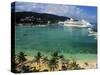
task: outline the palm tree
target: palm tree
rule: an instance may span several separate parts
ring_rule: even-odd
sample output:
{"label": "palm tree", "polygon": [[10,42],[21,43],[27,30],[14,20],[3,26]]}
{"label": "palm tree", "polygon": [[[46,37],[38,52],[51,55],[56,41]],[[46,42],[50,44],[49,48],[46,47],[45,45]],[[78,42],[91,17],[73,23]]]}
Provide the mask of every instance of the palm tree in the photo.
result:
{"label": "palm tree", "polygon": [[35,61],[39,67],[39,71],[41,69],[41,65],[40,65],[42,57],[42,55],[39,51],[36,56],[33,57],[35,57]]}
{"label": "palm tree", "polygon": [[48,65],[49,60],[48,57],[44,57],[42,61],[42,62],[45,66]]}
{"label": "palm tree", "polygon": [[77,64],[75,60],[73,61],[68,65],[70,65],[69,69],[74,70],[76,70],[81,69],[79,65],[80,64]]}
{"label": "palm tree", "polygon": [[59,56],[59,55],[57,51],[55,52],[50,56],[57,58],[58,60]]}
{"label": "palm tree", "polygon": [[54,52],[51,56],[53,57],[49,60],[49,63],[50,71],[55,71],[55,68],[56,70],[59,66],[58,62],[59,64],[59,57],[58,52]]}
{"label": "palm tree", "polygon": [[25,56],[28,56],[26,55],[25,54],[24,52],[20,52],[18,55],[19,63],[22,63],[27,60]]}
{"label": "palm tree", "polygon": [[57,69],[59,65],[58,64],[58,60],[57,59],[53,57],[52,59],[51,57],[51,60],[49,62],[50,71],[55,71],[55,69]]}
{"label": "palm tree", "polygon": [[28,56],[24,54],[26,53],[22,52],[20,52],[16,57],[15,61],[19,61],[18,62],[16,69],[17,67],[20,71],[18,72],[25,72],[25,70],[23,69],[25,65],[26,61],[27,60],[25,56]]}
{"label": "palm tree", "polygon": [[59,57],[61,61],[61,63],[64,63],[65,61],[65,59],[63,55],[60,55]]}

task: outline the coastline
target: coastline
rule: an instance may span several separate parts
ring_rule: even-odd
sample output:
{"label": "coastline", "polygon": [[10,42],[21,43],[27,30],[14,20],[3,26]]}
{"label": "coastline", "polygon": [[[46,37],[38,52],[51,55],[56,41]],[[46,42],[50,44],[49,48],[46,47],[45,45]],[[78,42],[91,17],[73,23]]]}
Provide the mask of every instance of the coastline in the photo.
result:
{"label": "coastline", "polygon": [[[77,63],[82,67],[86,69],[96,69],[97,67],[97,61],[93,60],[88,60],[90,61],[78,61]],[[85,64],[88,63],[88,65]]]}
{"label": "coastline", "polygon": [[[73,41],[69,42],[69,41],[65,41],[68,42],[64,44],[65,40],[63,40],[60,42],[59,39],[63,39],[58,34],[57,36],[61,38],[58,39],[58,41],[54,42],[55,47],[58,47],[59,48],[59,46],[63,47],[64,48],[65,46],[66,50],[61,49],[56,49],[52,49],[52,47],[54,48],[52,43],[53,41],[52,40],[51,33],[54,37],[53,38],[54,41],[56,37],[57,38],[53,33],[49,32],[46,29],[45,33],[44,32],[42,29],[43,32],[41,32],[39,30],[37,30],[36,31],[31,28],[30,33],[31,34],[27,33],[23,33],[28,30],[26,30],[21,34],[19,34],[24,36],[22,38],[18,37],[21,39],[23,38],[25,40],[22,40],[24,41],[20,42],[20,40],[15,40],[19,43],[17,48],[16,46],[15,52],[19,60],[20,59],[21,59],[18,64],[18,67],[15,69],[20,68],[16,71],[19,72],[23,72],[24,69],[24,72],[34,72],[39,71],[37,72],[51,71],[55,71],[72,70],[89,69],[95,69],[97,68],[96,64],[97,66],[97,54],[95,50],[97,49],[94,46],[95,41],[94,38],[93,44],[91,44],[90,40],[88,44],[87,41],[89,41],[85,39],[86,42],[84,44],[84,42],[77,44],[77,47],[76,44],[77,43],[73,44],[72,45]],[[47,42],[50,42],[51,43],[50,46],[50,50],[45,51],[47,50],[45,48],[46,46],[49,50],[49,43],[47,46]],[[80,42],[82,38],[83,40],[81,41],[85,40],[83,39],[85,35],[82,34],[81,36],[80,34]],[[70,37],[68,39],[66,38],[65,37],[69,37],[64,35],[66,34],[64,34],[61,36],[64,36],[63,38],[64,39],[68,40]],[[67,43],[71,43],[72,46],[74,46],[69,49],[70,47]],[[37,47],[41,48],[40,44],[41,45],[45,47],[41,47],[44,49],[38,49]],[[76,43],[78,39],[79,40],[75,34],[76,39],[75,39],[75,41]],[[59,56],[62,56],[66,59],[64,60],[60,60],[63,59]],[[50,34],[50,35],[48,35],[50,37],[45,37],[47,38],[43,37],[47,35],[47,34]],[[39,35],[35,35],[36,37],[34,38],[33,34],[37,34]],[[25,38],[29,36],[31,36],[31,38],[27,39],[27,38]],[[46,56],[47,57],[47,61],[46,59],[44,63],[44,60]],[[27,40],[27,42],[25,43],[21,43],[23,42]],[[72,32],[68,35],[71,35],[72,38]],[[54,67],[57,65],[59,65],[59,67]],[[67,50],[71,50],[68,53]],[[88,48],[87,45],[89,44],[90,44]],[[76,31],[79,35],[79,30],[78,32]],[[34,40],[29,40],[31,39],[36,39]],[[25,48],[20,48],[21,46]],[[36,33],[37,31],[39,31],[39,32],[37,33]],[[74,39],[70,39],[71,40],[74,40]],[[55,33],[57,32],[58,33],[56,30]],[[87,32],[86,36],[88,34]],[[39,36],[42,35],[42,37]],[[76,48],[76,49],[74,48],[75,46]],[[56,57],[55,54],[55,52],[56,53]],[[69,32],[71,31],[66,31]],[[42,42],[40,41],[43,40]],[[45,41],[48,40],[50,41]],[[36,48],[34,47],[37,46]],[[62,34],[62,32],[60,33]],[[85,34],[85,32],[83,33]],[[44,35],[42,34],[46,34]],[[93,45],[93,49],[92,47]],[[25,56],[24,54],[25,52]],[[64,69],[63,67],[64,65]],[[47,32],[49,33],[46,33]],[[63,42],[63,45],[62,44]],[[45,45],[42,45],[43,44]],[[80,45],[81,44],[83,45]],[[30,46],[31,45],[33,46]],[[57,54],[56,52],[57,51]],[[58,63],[55,63],[56,62]],[[67,62],[69,63],[66,63]],[[60,43],[60,45],[59,44]]]}
{"label": "coastline", "polygon": [[[77,62],[77,65],[78,63],[80,67],[86,69],[96,69],[97,67],[97,61],[93,60],[83,61],[85,60],[80,60],[75,62]],[[42,62],[40,65],[41,65],[41,70],[39,71],[43,71],[44,69],[48,69],[50,72],[49,67],[48,68],[46,63],[45,66]],[[34,67],[35,66],[38,70],[39,68],[39,66],[35,63],[30,64],[32,65],[28,64],[26,65],[31,65],[29,66]],[[63,64],[59,63],[59,68],[56,70],[54,71],[59,71],[61,69],[61,65]],[[31,57],[29,56],[26,58],[30,61],[34,58]],[[60,62],[61,62],[61,61],[60,60]],[[69,70],[70,70],[70,69],[69,68]]]}
{"label": "coastline", "polygon": [[[97,60],[95,59],[92,60],[92,59],[88,60],[75,60],[77,64],[79,64],[80,67],[86,69],[96,69],[97,67]],[[45,69],[49,69],[47,66],[47,64],[43,65],[45,64],[41,63],[41,71]],[[32,61],[34,58],[35,57],[29,56],[25,57],[29,60],[27,61]],[[39,66],[35,63],[34,63],[29,66],[33,67],[35,67],[33,66],[37,67],[38,70]],[[62,69],[60,68],[62,64],[60,63],[58,64],[60,65],[58,69]],[[69,59],[72,61],[74,59]],[[61,62],[61,60],[59,61]],[[65,59],[66,59],[66,58],[65,57]],[[28,65],[29,65],[29,64],[28,63]],[[69,70],[70,70],[70,69],[69,68]],[[57,69],[57,71],[58,71],[58,70]]]}
{"label": "coastline", "polygon": [[[57,54],[56,56],[54,52],[54,56],[53,54],[51,58],[48,58],[48,57],[41,55],[40,51],[37,55],[33,56],[35,57],[32,56],[28,56],[22,52],[20,52],[18,56],[18,57],[15,58],[15,62],[16,66],[15,71],[18,72],[25,72],[23,71],[28,72],[45,72],[50,71],[48,72],[53,71],[60,71],[75,70],[81,70],[92,69],[96,69],[97,67],[97,60],[92,59],[88,60],[83,60],[69,59],[65,57],[63,55],[59,55]],[[19,61],[18,59],[19,57]]]}

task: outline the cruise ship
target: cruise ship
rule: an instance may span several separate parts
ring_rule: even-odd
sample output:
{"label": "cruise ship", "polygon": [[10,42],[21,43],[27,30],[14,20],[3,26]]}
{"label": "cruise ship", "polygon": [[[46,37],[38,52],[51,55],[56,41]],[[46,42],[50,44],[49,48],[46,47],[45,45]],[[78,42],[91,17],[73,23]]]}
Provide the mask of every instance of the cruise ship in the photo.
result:
{"label": "cruise ship", "polygon": [[64,26],[77,27],[91,27],[91,24],[88,22],[84,20],[75,20],[71,18],[70,20],[64,21]]}

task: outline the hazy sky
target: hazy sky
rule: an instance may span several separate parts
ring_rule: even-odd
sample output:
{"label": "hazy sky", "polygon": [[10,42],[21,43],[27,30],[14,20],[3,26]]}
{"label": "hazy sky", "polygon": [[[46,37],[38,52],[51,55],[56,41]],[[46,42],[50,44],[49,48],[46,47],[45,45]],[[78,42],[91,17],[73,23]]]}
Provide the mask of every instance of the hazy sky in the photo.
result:
{"label": "hazy sky", "polygon": [[[41,13],[46,13],[53,14],[57,15],[62,16],[70,17],[78,19],[84,19],[91,22],[96,22],[97,20],[97,8],[96,7],[84,6],[69,5],[55,4],[50,4],[38,3],[24,2],[14,2],[16,3],[15,7],[15,11],[18,12],[29,11]],[[14,8],[13,6],[12,9]]]}

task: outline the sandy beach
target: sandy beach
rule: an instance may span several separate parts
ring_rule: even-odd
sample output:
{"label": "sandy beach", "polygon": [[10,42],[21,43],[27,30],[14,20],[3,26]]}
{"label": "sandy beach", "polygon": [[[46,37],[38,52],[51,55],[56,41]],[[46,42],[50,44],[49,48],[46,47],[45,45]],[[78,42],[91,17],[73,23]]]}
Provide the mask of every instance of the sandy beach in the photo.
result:
{"label": "sandy beach", "polygon": [[[96,62],[97,64],[96,60],[87,60],[89,61],[85,60],[80,60],[78,61],[77,59],[76,63],[77,61],[77,65],[78,63],[80,67],[86,69],[96,69]],[[47,64],[41,62],[39,67],[39,65],[36,64],[38,63],[29,63],[32,62],[33,58],[34,57],[29,56],[25,57],[29,60],[26,60],[30,62],[26,65],[30,65],[32,67],[36,67],[36,69],[40,69],[38,68],[41,67],[40,70],[41,71],[46,70],[44,69],[48,69],[50,72],[50,69]],[[62,64],[60,63],[59,62],[59,67],[54,71],[60,71],[61,69]],[[58,61],[61,62],[61,61],[62,60]]]}

